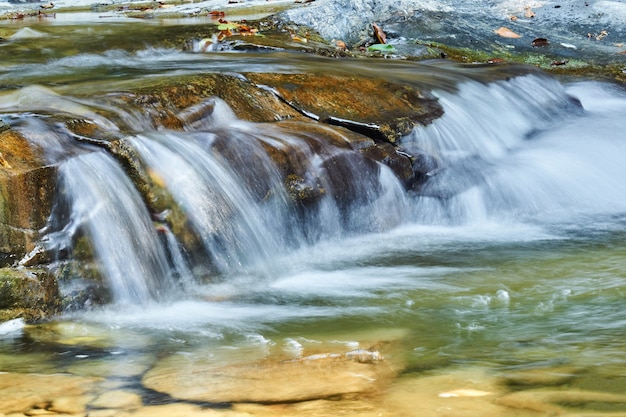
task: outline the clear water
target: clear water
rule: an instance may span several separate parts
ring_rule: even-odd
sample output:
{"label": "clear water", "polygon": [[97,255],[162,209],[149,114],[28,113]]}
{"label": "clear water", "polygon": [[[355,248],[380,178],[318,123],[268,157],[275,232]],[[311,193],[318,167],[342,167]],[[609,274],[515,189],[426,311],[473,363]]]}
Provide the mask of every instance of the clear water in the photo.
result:
{"label": "clear water", "polygon": [[[0,372],[103,376],[141,394],[145,404],[176,401],[141,387],[142,376],[158,362],[177,355],[227,364],[276,358],[298,358],[326,349],[338,353],[387,341],[386,360],[400,371],[397,380],[381,388],[380,410],[391,415],[413,415],[401,405],[427,391],[419,383],[434,375],[450,375],[451,384],[432,385],[438,391],[469,387],[454,376],[460,372],[500,383],[503,395],[520,389],[509,375],[529,370],[544,375],[567,374],[566,382],[533,381],[531,388],[623,394],[626,390],[626,310],[623,303],[626,290],[626,163],[626,92],[622,86],[590,81],[564,82],[532,74],[489,85],[474,80],[477,69],[450,69],[401,63],[363,69],[434,85],[447,114],[444,118],[404,139],[406,149],[425,148],[438,159],[439,170],[421,194],[405,193],[383,167],[378,177],[381,191],[370,199],[360,215],[393,221],[354,223],[345,230],[327,230],[310,240],[306,236],[316,222],[337,229],[339,212],[329,201],[309,225],[296,225],[280,194],[269,207],[258,207],[225,164],[193,146],[211,136],[211,126],[200,128],[206,135],[142,132],[141,123],[132,126],[138,132],[130,140],[168,186],[179,206],[196,214],[192,223],[206,238],[207,256],[216,256],[219,279],[195,281],[179,256],[175,274],[161,263],[162,249],[137,202],[117,202],[121,196],[135,197],[125,183],[106,183],[108,187],[67,184],[80,192],[73,204],[106,210],[107,203],[117,208],[113,219],[98,214],[95,227],[120,227],[116,242],[101,241],[97,230],[91,238],[104,246],[97,251],[106,263],[111,262],[109,278],[131,274],[130,289],[120,285],[118,304],[65,314],[49,323],[29,327],[18,321],[0,325]],[[243,63],[250,68],[285,70],[318,65],[309,60],[269,54],[249,63],[246,55],[207,56],[176,51],[148,49],[132,53],[111,51],[50,60],[51,68],[43,73],[37,63],[3,63],[0,78],[8,84],[39,82],[54,92],[55,101],[19,100],[20,85],[0,98],[0,109],[10,114],[57,110],[90,117],[96,107],[110,105],[71,97],[72,84],[48,85],[52,73],[64,79],[66,70],[80,86],[107,64],[119,71],[89,82],[87,88],[112,91],[124,82],[184,71],[196,72],[210,62],[213,70],[229,70]],[[567,402],[566,412],[626,412],[625,401],[593,401]],[[77,180],[95,179],[102,162],[81,155],[64,164]],[[187,276],[184,288],[173,297],[160,301],[149,292],[173,277]],[[437,415],[442,404],[423,402],[421,415]],[[296,140],[287,132],[271,132],[261,140]],[[214,123],[233,123],[233,131],[244,134],[247,128],[229,116]],[[475,416],[491,412],[489,403],[475,403]],[[223,232],[228,245],[211,240],[212,228]],[[98,203],[82,202],[88,190],[99,192]],[[217,207],[192,198],[210,193]],[[119,244],[124,253],[106,252]],[[228,216],[219,218],[220,208],[228,208]],[[316,169],[316,155],[312,154],[310,170]],[[163,151],[172,154],[163,166]]]}

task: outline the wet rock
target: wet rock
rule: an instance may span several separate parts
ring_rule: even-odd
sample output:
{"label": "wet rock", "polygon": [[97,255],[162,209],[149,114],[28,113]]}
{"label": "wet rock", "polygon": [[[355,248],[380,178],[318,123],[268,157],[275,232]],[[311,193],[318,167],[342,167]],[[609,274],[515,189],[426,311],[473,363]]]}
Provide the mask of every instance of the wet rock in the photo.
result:
{"label": "wet rock", "polygon": [[98,409],[126,409],[124,410],[140,408],[142,405],[142,399],[138,394],[121,390],[115,390],[106,392],[100,395],[95,399],[89,403],[90,407]]}
{"label": "wet rock", "polygon": [[[181,110],[194,106],[211,97],[218,97],[228,104],[234,113],[241,119],[254,122],[270,122],[299,117],[299,113],[282,102],[273,94],[269,91],[259,88],[247,81],[245,77],[232,74],[208,73],[200,77],[183,77],[172,80],[167,86],[158,85],[154,86],[148,85],[134,90],[134,94],[123,98],[135,106],[139,106],[155,115],[154,119],[158,122],[160,118],[159,114],[176,113]],[[176,124],[160,123],[169,128],[175,128]],[[170,116],[165,116],[164,120],[169,120]],[[182,120],[183,124],[188,120]],[[209,108],[209,113],[213,109]]]}
{"label": "wet rock", "polygon": [[334,200],[341,212],[347,216],[353,207],[367,204],[375,195],[380,185],[378,180],[379,178],[380,166],[370,159],[364,157],[358,153],[346,152],[342,152],[331,156],[324,161],[322,165],[324,172],[325,187],[328,193]]}
{"label": "wet rock", "polygon": [[443,114],[437,101],[411,85],[388,81],[383,79],[331,72],[324,74],[291,74],[249,73],[245,76],[257,85],[268,86],[293,108],[313,119],[335,125],[339,125],[379,141],[394,143],[400,138],[408,133],[417,125],[424,125]]}
{"label": "wet rock", "polygon": [[[216,410],[204,408],[197,405],[183,403],[149,406],[138,409],[131,412],[117,412],[114,417],[249,417],[257,414],[250,414],[246,412],[233,411],[226,409],[216,409]],[[98,417],[101,415],[90,412],[88,417]]]}
{"label": "wet rock", "polygon": [[384,409],[389,411],[394,415],[417,415],[427,417],[432,417],[444,415],[452,416],[475,417],[491,416],[496,417],[508,417],[512,415],[511,410],[504,406],[494,404],[493,400],[504,393],[496,378],[488,374],[485,369],[478,368],[452,369],[447,369],[418,376],[405,375],[394,383],[382,400]]}
{"label": "wet rock", "polygon": [[607,405],[612,406],[617,410],[623,411],[626,406],[626,395],[582,390],[575,390],[569,389],[565,391],[553,390],[541,390],[527,390],[508,394],[496,399],[495,403],[499,405],[503,405],[509,408],[561,414],[565,413],[567,409],[583,409],[589,411],[594,410],[598,412],[605,410]]}
{"label": "wet rock", "polygon": [[558,368],[544,368],[512,371],[504,373],[503,376],[504,381],[507,385],[518,386],[555,386],[567,383],[578,376],[581,371],[579,368],[571,367],[562,367]]}
{"label": "wet rock", "polygon": [[98,380],[93,378],[85,378],[67,375],[50,375],[6,373],[0,379],[0,413],[24,413],[34,409],[40,409],[47,410],[56,399],[62,397],[69,397],[80,398],[95,387]]}
{"label": "wet rock", "polygon": [[55,278],[49,271],[20,269],[0,269],[0,322],[18,317],[31,321],[39,320],[51,314],[57,313],[60,307],[60,301],[57,282]]}
{"label": "wet rock", "polygon": [[0,266],[4,266],[14,263],[34,248],[40,236],[39,230],[44,227],[50,213],[53,195],[56,183],[56,168],[46,165],[41,155],[37,153],[21,135],[11,130],[0,131],[0,154],[2,158],[0,165]]}
{"label": "wet rock", "polygon": [[54,399],[47,411],[53,412],[59,414],[77,414],[84,413],[87,408],[87,404],[94,399],[94,396],[84,395],[86,396],[79,396],[73,397],[65,396],[59,397]]}
{"label": "wet rock", "polygon": [[411,161],[409,155],[400,153],[394,146],[386,143],[378,143],[373,146],[363,149],[362,154],[389,167],[400,180],[406,185],[408,185],[414,175]]}
{"label": "wet rock", "polygon": [[166,358],[144,376],[143,383],[145,387],[183,400],[219,403],[241,402],[278,403],[299,401],[359,394],[375,391],[385,384],[393,373],[384,361],[360,362],[341,354],[312,355],[301,359],[278,361],[269,360],[229,365],[209,364],[176,355]]}

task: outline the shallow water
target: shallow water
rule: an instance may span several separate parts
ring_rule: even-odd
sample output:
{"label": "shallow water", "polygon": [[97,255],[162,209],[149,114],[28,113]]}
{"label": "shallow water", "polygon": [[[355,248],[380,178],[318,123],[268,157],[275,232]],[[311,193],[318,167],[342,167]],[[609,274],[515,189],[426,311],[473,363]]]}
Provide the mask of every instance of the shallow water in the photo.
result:
{"label": "shallow water", "polygon": [[[116,389],[139,395],[142,406],[184,403],[259,415],[336,415],[339,411],[355,415],[447,415],[543,415],[558,411],[568,415],[610,412],[626,413],[626,399],[600,396],[626,392],[626,312],[623,301],[626,290],[626,169],[622,161],[626,151],[626,93],[622,86],[589,81],[569,83],[531,74],[488,85],[473,79],[489,78],[489,68],[443,68],[433,64],[392,63],[363,69],[369,73],[384,70],[386,75],[408,80],[418,74],[420,83],[442,87],[435,90],[446,111],[444,118],[404,139],[405,148],[426,147],[441,165],[431,189],[419,194],[397,194],[398,184],[386,177],[388,193],[368,207],[368,216],[377,217],[381,206],[395,221],[375,227],[329,234],[287,250],[281,240],[285,231],[270,222],[229,183],[232,178],[219,167],[219,183],[237,194],[213,191],[218,198],[236,203],[251,224],[231,232],[238,243],[240,233],[260,240],[228,253],[218,277],[211,283],[190,281],[176,298],[131,305],[138,295],[128,289],[115,305],[68,313],[42,325],[26,325],[20,320],[0,325],[0,370],[4,379],[18,374],[62,374],[102,378],[88,394],[95,397]],[[93,102],[72,96],[71,90],[108,92],[126,84],[183,72],[247,70],[278,71],[321,65],[310,58],[283,55],[199,54],[161,47],[77,52],[53,50],[29,57],[27,52],[0,63],[0,79],[8,93],[0,98],[4,118],[20,113],[59,111],[96,117]],[[197,369],[298,360],[318,354],[345,354],[358,348],[382,352],[393,377],[365,396],[338,396],[330,407],[329,403],[291,404],[286,412],[271,407],[239,408],[229,402],[188,400],[153,389],[145,377],[164,363],[191,379]],[[162,135],[153,132],[133,139],[153,152],[161,152]],[[118,268],[130,267],[119,253],[105,256]],[[162,177],[174,183],[180,170],[166,167]],[[108,406],[92,402],[83,411],[94,415]],[[112,407],[111,415],[139,408],[135,405]],[[0,47],[38,49],[31,42]],[[195,205],[179,186],[181,204]],[[170,149],[182,159],[190,157],[181,150]],[[345,72],[360,64],[347,62]],[[262,236],[274,232],[275,242]],[[275,211],[277,220],[289,216]],[[244,383],[237,389],[245,394],[247,387]],[[105,196],[98,196],[105,211]],[[120,194],[124,186],[112,184]],[[81,191],[88,186],[69,185]],[[269,379],[266,392],[274,390]],[[510,397],[521,392],[529,397]],[[166,273],[151,271],[149,277]],[[146,216],[139,211],[131,218]]]}

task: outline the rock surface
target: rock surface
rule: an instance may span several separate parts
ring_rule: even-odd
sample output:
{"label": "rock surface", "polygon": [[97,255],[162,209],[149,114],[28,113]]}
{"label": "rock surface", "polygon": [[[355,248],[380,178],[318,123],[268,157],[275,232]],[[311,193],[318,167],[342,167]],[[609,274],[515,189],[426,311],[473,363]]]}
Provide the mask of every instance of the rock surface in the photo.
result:
{"label": "rock surface", "polygon": [[52,204],[52,198],[56,182],[56,171],[54,167],[47,166],[42,156],[36,149],[32,147],[24,137],[11,129],[0,132],[0,266],[10,265],[32,250],[40,237],[39,230],[45,226]]}
{"label": "rock surface", "polygon": [[34,409],[45,409],[51,406],[56,399],[62,397],[76,397],[78,402],[85,393],[93,389],[98,381],[93,378],[85,378],[68,375],[48,375],[5,373],[0,376],[0,413],[24,413]]}
{"label": "rock surface", "polygon": [[143,383],[145,387],[183,400],[216,403],[246,403],[250,402],[263,403],[285,403],[371,392],[386,382],[391,375],[391,371],[384,362],[361,362],[338,354],[275,362],[257,362],[226,366],[203,363],[178,356],[172,356],[162,361],[144,376]]}

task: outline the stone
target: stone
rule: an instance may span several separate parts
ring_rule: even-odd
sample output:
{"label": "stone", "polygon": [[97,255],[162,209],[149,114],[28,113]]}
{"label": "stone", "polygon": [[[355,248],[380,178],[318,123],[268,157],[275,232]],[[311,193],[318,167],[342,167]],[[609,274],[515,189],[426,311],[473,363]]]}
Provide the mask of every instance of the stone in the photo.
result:
{"label": "stone", "polygon": [[229,365],[209,363],[178,355],[173,355],[161,361],[143,377],[142,383],[146,388],[167,394],[181,400],[217,403],[239,403],[244,402],[277,403],[291,402],[359,394],[375,391],[387,383],[393,372],[384,361],[362,362],[350,359],[342,354],[317,354],[300,359],[288,360],[267,360]]}
{"label": "stone", "polygon": [[[130,412],[123,412],[115,415],[115,417],[248,417],[253,415],[245,412],[232,411],[227,409],[223,410],[216,410],[204,408],[197,405],[181,403],[170,404],[144,407]],[[90,412],[89,417],[99,417],[97,416],[92,416]]]}
{"label": "stone", "polygon": [[34,374],[2,373],[0,377],[0,413],[23,413],[36,408],[45,408],[57,398],[62,397],[79,397],[91,391],[99,380],[92,378],[88,378],[59,374],[50,375]]}
{"label": "stone", "polygon": [[395,143],[403,136],[408,134],[415,126],[428,124],[433,120],[441,116],[443,112],[436,99],[425,92],[407,83],[386,79],[329,71],[324,73],[312,74],[245,73],[246,78],[258,85],[264,85],[278,93],[279,97],[299,112],[319,121],[344,127],[379,141]]}
{"label": "stone", "polygon": [[122,390],[114,390],[112,391],[108,391],[100,395],[95,399],[89,403],[89,407],[99,409],[97,408],[108,409],[131,409],[140,408],[143,403],[141,398],[142,397],[135,393]]}
{"label": "stone", "polygon": [[53,399],[51,406],[47,409],[53,412],[59,414],[76,414],[85,413],[88,403],[94,399],[94,396],[86,395],[73,397],[64,396]]}
{"label": "stone", "polygon": [[57,312],[60,308],[58,284],[53,275],[48,271],[41,269],[23,269],[1,268],[0,273],[0,322],[13,319],[17,317],[21,317],[29,321],[35,321]]}
{"label": "stone", "polygon": [[25,138],[11,129],[0,132],[0,153],[2,157],[0,161],[0,266],[5,266],[16,262],[33,249],[40,236],[39,231],[46,223],[51,211],[52,198],[56,182],[56,167],[48,166],[38,151],[34,150]]}

